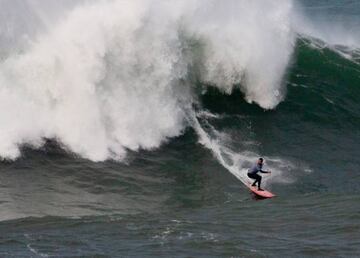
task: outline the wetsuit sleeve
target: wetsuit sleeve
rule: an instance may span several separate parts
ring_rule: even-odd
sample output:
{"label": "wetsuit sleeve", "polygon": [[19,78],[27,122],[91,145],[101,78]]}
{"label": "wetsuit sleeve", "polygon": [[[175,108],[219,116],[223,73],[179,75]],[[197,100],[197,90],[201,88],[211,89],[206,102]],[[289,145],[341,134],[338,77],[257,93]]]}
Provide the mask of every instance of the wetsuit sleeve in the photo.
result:
{"label": "wetsuit sleeve", "polygon": [[269,173],[269,171],[260,170],[261,173]]}

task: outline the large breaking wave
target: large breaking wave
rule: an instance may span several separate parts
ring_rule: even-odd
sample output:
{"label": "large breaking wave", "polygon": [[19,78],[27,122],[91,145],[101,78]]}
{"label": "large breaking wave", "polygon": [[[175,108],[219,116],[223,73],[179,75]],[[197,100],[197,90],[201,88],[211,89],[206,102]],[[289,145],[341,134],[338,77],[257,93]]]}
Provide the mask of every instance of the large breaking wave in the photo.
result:
{"label": "large breaking wave", "polygon": [[[16,21],[9,21],[1,28],[0,99],[0,157],[14,159],[20,155],[20,147],[25,144],[37,147],[43,145],[45,139],[55,139],[66,149],[78,155],[96,161],[125,158],[127,150],[150,149],[158,147],[162,142],[183,132],[193,114],[192,104],[196,102],[199,83],[215,87],[226,93],[231,93],[234,88],[239,88],[248,102],[254,102],[266,109],[272,109],[283,100],[286,93],[283,80],[292,57],[300,23],[292,21],[294,17],[299,17],[295,3],[291,1],[239,1],[235,0],[217,1],[194,0],[184,1],[178,0],[169,2],[156,0],[100,1],[78,1],[75,7],[66,7],[51,22],[41,9],[40,1],[27,1],[26,14],[35,9],[38,16],[20,34],[15,25]],[[16,2],[4,1],[6,9],[17,8]]]}

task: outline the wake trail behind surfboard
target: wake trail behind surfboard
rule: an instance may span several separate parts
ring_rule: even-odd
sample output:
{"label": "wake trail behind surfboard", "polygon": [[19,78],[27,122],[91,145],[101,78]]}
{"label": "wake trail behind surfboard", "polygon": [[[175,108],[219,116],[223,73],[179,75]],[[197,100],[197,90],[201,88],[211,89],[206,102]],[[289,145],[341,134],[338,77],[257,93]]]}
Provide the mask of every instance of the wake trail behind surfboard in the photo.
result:
{"label": "wake trail behind surfboard", "polygon": [[[255,159],[257,155],[250,153],[243,154],[241,153],[235,153],[231,150],[221,144],[219,138],[212,138],[205,130],[201,125],[196,115],[194,115],[192,120],[194,128],[199,137],[199,142],[213,153],[214,157],[219,161],[221,165],[225,168],[238,179],[246,186],[250,183],[246,176],[246,169],[239,169],[239,167],[243,167],[242,164],[251,162]],[[212,131],[212,134],[216,135],[217,131],[207,122],[207,128]]]}
{"label": "wake trail behind surfboard", "polygon": [[[253,182],[247,176],[248,168],[259,158],[259,154],[247,150],[239,151],[234,151],[225,145],[226,139],[231,139],[232,137],[223,133],[218,132],[209,122],[210,119],[221,119],[220,116],[204,110],[196,113],[191,111],[192,115],[188,117],[189,121],[199,138],[199,143],[211,151],[213,155],[223,167],[227,170],[239,180],[247,187]],[[291,179],[287,178],[282,175],[282,170],[290,170],[296,167],[289,162],[278,158],[267,157],[264,159],[268,161],[267,166],[272,172],[271,177],[263,176],[262,185],[266,186],[270,181],[273,182],[275,181],[283,183],[292,183]]]}

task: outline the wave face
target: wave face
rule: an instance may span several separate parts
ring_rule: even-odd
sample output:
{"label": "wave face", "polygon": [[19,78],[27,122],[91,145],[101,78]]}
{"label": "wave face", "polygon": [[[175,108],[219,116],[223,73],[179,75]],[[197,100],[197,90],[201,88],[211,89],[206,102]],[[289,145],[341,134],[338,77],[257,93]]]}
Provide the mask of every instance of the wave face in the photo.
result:
{"label": "wave face", "polygon": [[[7,159],[15,159],[21,155],[20,146],[27,145],[37,148],[43,145],[46,139],[56,139],[62,147],[72,153],[94,161],[102,161],[108,159],[124,160],[128,150],[155,149],[170,138],[182,134],[187,125],[198,128],[194,118],[196,112],[193,107],[197,106],[204,90],[211,86],[221,93],[230,94],[235,90],[240,90],[248,103],[255,103],[265,110],[274,108],[285,99],[287,82],[285,78],[290,78],[292,86],[296,84],[290,65],[295,66],[301,61],[296,52],[300,43],[321,53],[325,48],[331,54],[352,62],[356,70],[359,63],[359,35],[346,33],[338,25],[332,33],[327,33],[329,25],[305,17],[315,16],[311,1],[303,8],[296,2],[288,0],[276,1],[211,1],[199,0],[166,2],[154,0],[119,1],[49,1],[45,3],[37,0],[19,1],[2,1],[0,36],[0,120],[0,157]],[[204,138],[198,129],[200,142]],[[320,54],[317,59],[327,58]],[[316,4],[316,10],[323,5]]]}
{"label": "wave face", "polygon": [[[52,0],[43,6],[37,1],[27,1],[24,10],[20,9],[18,1],[6,2],[5,6],[13,15],[6,20],[1,39],[0,92],[1,114],[0,154],[3,158],[14,159],[20,155],[19,147],[24,144],[38,147],[42,145],[45,138],[54,138],[66,149],[78,155],[96,161],[108,159],[124,159],[127,150],[150,149],[157,147],[169,138],[181,134],[187,123],[187,117],[196,96],[195,80],[217,87],[220,91],[231,93],[234,88],[239,87],[248,102],[254,102],[266,109],[274,108],[284,97],[285,91],[282,81],[292,54],[295,37],[291,25],[291,16],[294,11],[292,1],[283,1],[275,3],[271,1],[254,2],[246,1],[174,1],[170,4],[157,0],[128,1],[80,1],[72,6],[66,2],[60,12]],[[26,27],[21,26],[26,19],[15,20],[14,16],[32,17]],[[57,13],[52,20],[43,13]]]}

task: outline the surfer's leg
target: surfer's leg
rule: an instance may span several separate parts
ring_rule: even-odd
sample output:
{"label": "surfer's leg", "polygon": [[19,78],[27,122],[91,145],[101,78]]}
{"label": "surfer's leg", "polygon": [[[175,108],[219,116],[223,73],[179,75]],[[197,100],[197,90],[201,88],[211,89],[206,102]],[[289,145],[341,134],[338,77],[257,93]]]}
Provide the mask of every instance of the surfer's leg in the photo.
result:
{"label": "surfer's leg", "polygon": [[253,177],[255,180],[253,184],[253,186],[256,186],[256,183],[259,183],[259,175],[255,174],[254,176],[253,174]]}
{"label": "surfer's leg", "polygon": [[257,182],[258,180],[258,189],[261,190],[261,183],[262,177],[260,175],[256,175],[258,176]]}
{"label": "surfer's leg", "polygon": [[256,177],[255,180],[253,184],[251,185],[256,186],[256,183],[258,183],[258,179]]}
{"label": "surfer's leg", "polygon": [[257,178],[254,176],[257,176],[250,173],[247,174],[249,178],[254,179],[255,179],[255,180],[252,185],[252,186],[256,186]]}
{"label": "surfer's leg", "polygon": [[256,179],[254,183],[252,184],[255,186],[257,182],[258,184],[258,188],[260,188],[261,182],[262,177],[260,175],[256,174],[252,176]]}

